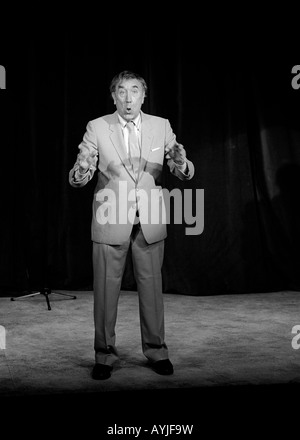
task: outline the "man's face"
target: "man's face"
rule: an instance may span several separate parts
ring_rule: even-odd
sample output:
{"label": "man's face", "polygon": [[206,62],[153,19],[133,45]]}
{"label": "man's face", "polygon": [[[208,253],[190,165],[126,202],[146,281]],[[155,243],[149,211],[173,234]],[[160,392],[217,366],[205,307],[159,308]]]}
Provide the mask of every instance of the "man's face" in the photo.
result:
{"label": "man's face", "polygon": [[145,95],[144,91],[143,86],[139,80],[135,79],[124,79],[117,84],[115,92],[111,93],[118,112],[127,122],[137,117],[139,113],[144,100]]}

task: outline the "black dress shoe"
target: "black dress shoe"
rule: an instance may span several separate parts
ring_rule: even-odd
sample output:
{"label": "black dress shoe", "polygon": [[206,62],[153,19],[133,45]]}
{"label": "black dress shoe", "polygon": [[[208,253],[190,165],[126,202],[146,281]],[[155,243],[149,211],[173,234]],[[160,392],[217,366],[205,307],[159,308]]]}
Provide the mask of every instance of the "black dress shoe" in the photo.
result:
{"label": "black dress shoe", "polygon": [[96,380],[104,380],[110,378],[113,367],[109,365],[99,364],[101,363],[96,363],[94,366],[92,373],[92,378]]}
{"label": "black dress shoe", "polygon": [[158,374],[163,375],[172,375],[174,371],[173,366],[169,359],[165,359],[163,360],[157,361],[152,364],[151,365],[152,369]]}

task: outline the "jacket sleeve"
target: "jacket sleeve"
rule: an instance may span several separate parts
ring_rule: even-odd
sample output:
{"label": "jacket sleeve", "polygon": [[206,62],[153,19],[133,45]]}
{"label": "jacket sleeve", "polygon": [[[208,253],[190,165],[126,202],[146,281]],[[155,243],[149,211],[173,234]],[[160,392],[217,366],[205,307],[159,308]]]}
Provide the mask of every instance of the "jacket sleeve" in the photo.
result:
{"label": "jacket sleeve", "polygon": [[[194,166],[192,162],[186,158],[186,167],[184,171],[181,169],[185,167],[183,167],[176,164],[173,160],[174,159],[168,159],[167,164],[169,166],[170,172],[181,180],[191,180],[194,175]],[[166,129],[165,148],[173,146],[176,141],[176,137],[172,130],[171,126],[168,120],[166,120]]]}
{"label": "jacket sleeve", "polygon": [[[76,187],[82,187],[86,185],[92,178],[97,167],[98,155],[98,151],[96,137],[91,120],[87,125],[85,134],[84,134],[82,142],[78,145],[79,152],[75,163],[73,167],[69,173],[69,182],[71,186]],[[84,174],[79,171],[80,159],[84,159],[89,163],[89,167]]]}

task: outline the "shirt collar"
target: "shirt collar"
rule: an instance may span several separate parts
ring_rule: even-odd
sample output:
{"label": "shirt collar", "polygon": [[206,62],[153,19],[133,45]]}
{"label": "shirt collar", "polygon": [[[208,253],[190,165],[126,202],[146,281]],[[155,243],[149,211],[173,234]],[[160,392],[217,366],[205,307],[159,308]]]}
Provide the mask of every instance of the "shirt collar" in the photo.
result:
{"label": "shirt collar", "polygon": [[[141,114],[139,113],[138,115],[133,121],[139,131],[140,128],[141,120]],[[120,115],[121,114],[117,113],[118,118],[120,123],[121,123],[123,129],[126,126],[128,121],[124,120]]]}

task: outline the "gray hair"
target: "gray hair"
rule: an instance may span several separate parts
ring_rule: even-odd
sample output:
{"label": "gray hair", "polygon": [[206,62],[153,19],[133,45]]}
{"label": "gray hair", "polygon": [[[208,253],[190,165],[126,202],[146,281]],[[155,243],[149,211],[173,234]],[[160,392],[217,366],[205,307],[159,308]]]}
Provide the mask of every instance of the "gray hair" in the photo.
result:
{"label": "gray hair", "polygon": [[137,79],[142,84],[144,91],[146,97],[147,89],[147,85],[145,80],[139,75],[131,71],[129,71],[125,70],[116,75],[115,76],[112,80],[110,84],[110,91],[111,93],[115,92],[117,84],[123,80],[133,79]]}

